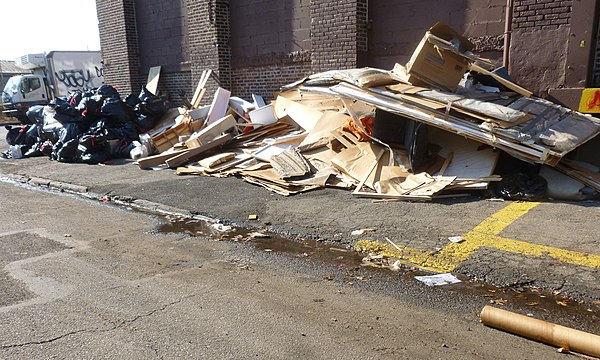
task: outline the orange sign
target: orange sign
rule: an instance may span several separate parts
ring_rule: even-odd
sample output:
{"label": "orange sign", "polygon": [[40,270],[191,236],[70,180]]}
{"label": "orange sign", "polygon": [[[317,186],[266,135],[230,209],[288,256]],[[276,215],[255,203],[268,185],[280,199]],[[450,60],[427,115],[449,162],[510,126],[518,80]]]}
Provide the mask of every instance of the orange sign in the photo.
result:
{"label": "orange sign", "polygon": [[585,88],[582,93],[579,108],[579,112],[586,113],[600,113],[600,88]]}

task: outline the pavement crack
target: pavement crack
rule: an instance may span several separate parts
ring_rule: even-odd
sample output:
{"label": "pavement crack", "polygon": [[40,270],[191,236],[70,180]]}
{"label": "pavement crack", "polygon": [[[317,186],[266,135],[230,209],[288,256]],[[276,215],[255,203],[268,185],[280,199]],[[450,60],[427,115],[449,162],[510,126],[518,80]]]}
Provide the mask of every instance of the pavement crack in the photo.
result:
{"label": "pavement crack", "polygon": [[[163,305],[146,313],[138,315],[131,319],[119,322],[107,329],[95,329],[97,330],[83,329],[75,330],[47,339],[36,341],[32,341],[16,344],[0,345],[0,350],[5,350],[35,345],[39,345],[51,343],[55,341],[63,339],[69,336],[87,332],[87,333],[106,332],[112,331],[133,323],[142,318],[150,317],[159,312],[163,311],[172,306],[180,303],[197,295],[192,294]],[[158,349],[151,349],[156,353],[158,358]]]}
{"label": "pavement crack", "polygon": [[79,329],[81,330],[76,330],[48,339],[37,341],[33,341],[17,344],[4,345],[0,346],[0,349],[4,350],[9,349],[23,347],[33,345],[40,345],[54,342],[55,341],[60,340],[66,337],[80,333],[84,332],[88,332],[91,330],[83,329]]}
{"label": "pavement crack", "polygon": [[195,296],[195,294],[191,294],[166,304],[160,307],[161,308],[154,309],[144,314],[137,315],[132,319],[128,320],[124,320],[117,324],[114,329],[133,323],[143,318],[150,317],[157,313],[165,310],[170,307],[178,304],[186,300]]}

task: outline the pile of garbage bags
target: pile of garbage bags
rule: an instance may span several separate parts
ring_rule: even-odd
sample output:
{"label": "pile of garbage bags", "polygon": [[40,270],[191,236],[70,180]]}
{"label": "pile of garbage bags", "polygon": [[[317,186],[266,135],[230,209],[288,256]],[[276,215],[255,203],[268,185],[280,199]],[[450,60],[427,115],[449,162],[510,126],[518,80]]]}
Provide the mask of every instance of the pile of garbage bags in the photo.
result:
{"label": "pile of garbage bags", "polygon": [[8,132],[6,139],[11,148],[1,155],[6,158],[15,158],[41,156],[47,156],[56,161],[71,163],[84,163],[95,164],[118,158],[129,158],[131,152],[139,141],[139,135],[152,128],[161,118],[168,109],[168,104],[163,97],[156,96],[143,87],[138,96],[130,94],[123,100],[117,90],[109,85],[103,85],[94,91],[85,92],[77,91],[66,97],[55,98],[48,106],[32,106],[27,113],[29,124],[15,127],[7,126]]}

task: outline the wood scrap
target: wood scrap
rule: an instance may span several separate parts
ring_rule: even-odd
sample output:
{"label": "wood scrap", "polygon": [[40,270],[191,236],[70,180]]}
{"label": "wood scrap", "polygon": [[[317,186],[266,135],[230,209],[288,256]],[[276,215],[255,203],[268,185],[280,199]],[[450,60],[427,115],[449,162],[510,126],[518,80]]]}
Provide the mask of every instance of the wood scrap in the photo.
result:
{"label": "wood scrap", "polygon": [[203,71],[200,78],[197,86],[191,101],[192,108],[194,109],[198,108],[201,101],[205,93],[206,89],[205,87],[207,82],[211,75],[212,71],[213,70],[209,69]]}
{"label": "wood scrap", "polygon": [[177,155],[169,158],[165,160],[165,163],[168,167],[173,168],[180,166],[192,161],[196,158],[205,153],[218,147],[222,146],[226,143],[232,139],[231,134],[225,134],[207,143],[195,148],[184,150]]}
{"label": "wood scrap", "polygon": [[168,152],[144,158],[138,160],[137,163],[140,169],[147,169],[151,167],[157,166],[165,163],[166,160],[175,156],[179,155],[183,153],[188,150],[177,150],[179,151]]}
{"label": "wood scrap", "polygon": [[508,80],[507,80],[500,76],[494,73],[489,71],[474,63],[470,63],[470,70],[486,75],[493,77],[497,81],[507,88],[516,92],[528,98],[534,94],[532,92]]}

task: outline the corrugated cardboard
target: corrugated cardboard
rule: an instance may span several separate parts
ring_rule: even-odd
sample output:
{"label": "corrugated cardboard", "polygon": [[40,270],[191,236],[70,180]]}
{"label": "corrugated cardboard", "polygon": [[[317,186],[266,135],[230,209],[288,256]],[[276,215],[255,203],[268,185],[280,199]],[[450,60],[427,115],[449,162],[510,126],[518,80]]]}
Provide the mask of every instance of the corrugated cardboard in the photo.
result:
{"label": "corrugated cardboard", "polygon": [[[469,51],[473,49],[474,45],[450,27],[441,23],[437,23],[428,31],[419,44],[406,66],[408,74],[428,83],[435,86],[450,90],[455,90],[462,77],[468,69],[469,59],[462,55],[459,51]],[[459,43],[461,49],[455,49],[451,46],[440,46],[437,40],[435,46],[432,42],[434,37],[446,42]]]}

